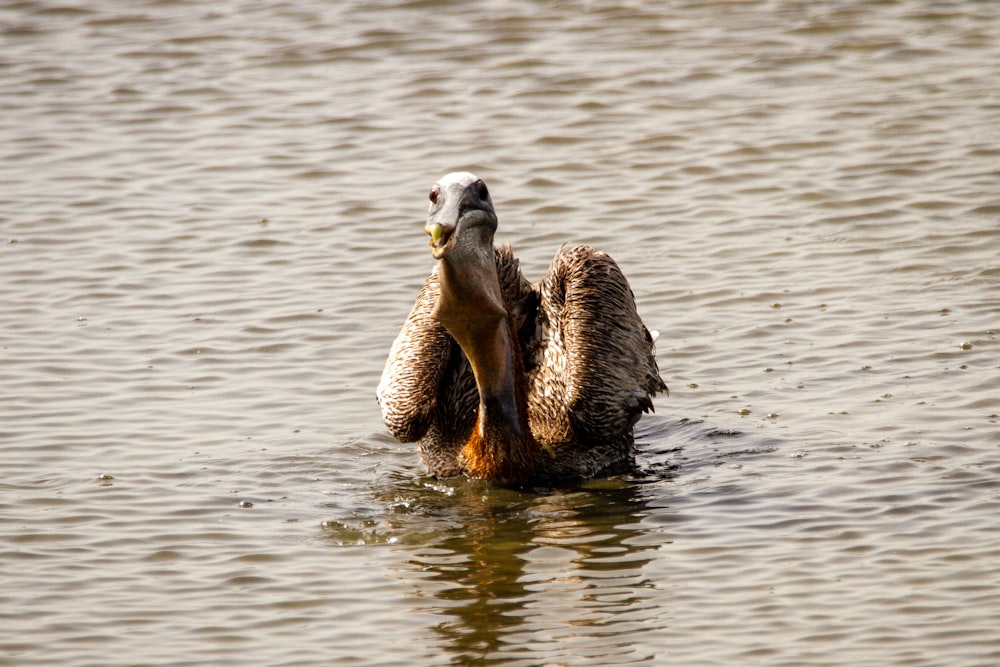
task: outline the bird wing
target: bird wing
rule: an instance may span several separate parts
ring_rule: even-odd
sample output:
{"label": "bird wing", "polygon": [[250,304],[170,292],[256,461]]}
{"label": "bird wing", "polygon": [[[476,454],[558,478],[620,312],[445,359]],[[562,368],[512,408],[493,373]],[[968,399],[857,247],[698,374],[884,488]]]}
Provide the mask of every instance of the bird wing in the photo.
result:
{"label": "bird wing", "polygon": [[[397,439],[403,442],[414,442],[428,437],[428,447],[450,450],[464,443],[477,417],[478,395],[472,370],[462,350],[445,328],[431,316],[440,294],[438,271],[436,266],[428,277],[390,351],[376,394],[385,424]],[[516,328],[521,328],[531,314],[532,286],[521,275],[518,262],[508,245],[495,248],[498,277],[505,301],[514,319]]]}
{"label": "bird wing", "polygon": [[539,298],[533,337],[527,344],[526,363],[529,379],[529,414],[535,436],[540,442],[563,443],[575,440],[591,446],[619,440],[626,434],[631,439],[631,429],[643,411],[652,410],[652,395],[666,388],[659,374],[653,350],[653,339],[638,315],[630,286],[616,263],[609,255],[585,246],[559,250],[546,276],[533,286]]}
{"label": "bird wing", "polygon": [[397,439],[403,442],[417,441],[425,435],[437,409],[439,386],[455,342],[443,326],[431,317],[440,289],[436,266],[427,279],[389,353],[376,393],[385,424]]}

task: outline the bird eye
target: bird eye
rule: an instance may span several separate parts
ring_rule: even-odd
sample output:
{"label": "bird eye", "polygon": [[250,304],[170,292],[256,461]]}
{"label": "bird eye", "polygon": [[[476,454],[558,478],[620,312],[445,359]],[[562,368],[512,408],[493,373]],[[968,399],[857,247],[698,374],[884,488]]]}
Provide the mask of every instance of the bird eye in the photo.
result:
{"label": "bird eye", "polygon": [[484,199],[488,197],[489,193],[486,184],[482,180],[478,180],[476,184],[477,193],[480,199]]}
{"label": "bird eye", "polygon": [[429,199],[432,204],[436,204],[439,197],[440,191],[438,186],[434,186],[429,193]]}

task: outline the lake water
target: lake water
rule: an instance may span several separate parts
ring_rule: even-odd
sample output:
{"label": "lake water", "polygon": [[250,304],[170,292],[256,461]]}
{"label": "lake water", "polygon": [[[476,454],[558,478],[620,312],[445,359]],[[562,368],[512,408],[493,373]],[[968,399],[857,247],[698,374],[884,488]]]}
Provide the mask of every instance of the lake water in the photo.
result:
{"label": "lake water", "polygon": [[[990,2],[440,2],[18,0],[0,6],[0,662],[4,665],[613,665],[986,665],[1000,662],[1000,7]],[[556,492],[521,493],[426,476],[414,446],[395,443],[382,425],[373,393],[388,349],[433,262],[422,230],[427,190],[441,174],[472,169],[489,183],[500,218],[499,239],[512,242],[529,279],[540,277],[561,242],[592,244],[612,254],[629,277],[645,322],[661,332],[657,358],[671,392],[640,425],[637,471]]]}

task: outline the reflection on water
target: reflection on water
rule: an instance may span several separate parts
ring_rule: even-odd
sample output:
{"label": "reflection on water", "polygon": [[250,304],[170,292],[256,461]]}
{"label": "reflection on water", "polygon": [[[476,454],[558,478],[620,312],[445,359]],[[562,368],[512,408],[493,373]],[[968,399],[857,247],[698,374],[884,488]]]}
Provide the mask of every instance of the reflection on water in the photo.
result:
{"label": "reflection on water", "polygon": [[431,615],[428,623],[454,664],[650,664],[664,649],[655,639],[670,626],[672,613],[661,598],[669,580],[653,581],[648,566],[665,557],[664,551],[674,540],[670,527],[686,521],[670,508],[675,475],[702,479],[721,466],[733,469],[777,451],[777,441],[732,430],[720,430],[701,421],[650,416],[641,421],[637,432],[640,466],[627,476],[587,482],[582,488],[520,492],[462,479],[436,480],[409,472],[388,475],[377,488],[374,505],[343,520],[325,520],[325,534],[334,544],[389,544],[402,559],[389,573],[405,585],[411,612]]}
{"label": "reflection on water", "polygon": [[642,572],[665,537],[649,533],[639,526],[646,511],[638,486],[623,484],[617,488],[556,492],[535,497],[478,487],[465,497],[462,510],[467,522],[428,546],[407,550],[408,565],[394,573],[411,586],[415,609],[432,610],[443,619],[433,627],[454,664],[536,664],[573,654],[576,664],[640,664],[652,659],[641,637],[659,611],[649,600],[651,585]]}

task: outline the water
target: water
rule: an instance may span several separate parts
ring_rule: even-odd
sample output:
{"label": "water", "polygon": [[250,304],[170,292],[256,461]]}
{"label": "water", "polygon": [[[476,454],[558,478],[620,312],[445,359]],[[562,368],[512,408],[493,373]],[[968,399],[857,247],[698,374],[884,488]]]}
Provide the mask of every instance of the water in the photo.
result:
{"label": "water", "polygon": [[[1000,65],[1000,8],[978,2],[454,3],[427,1],[367,3],[22,1],[0,7],[0,641],[0,663],[13,665],[394,664],[981,665],[1000,661],[1000,344]],[[645,321],[661,332],[657,357],[672,392],[640,426],[639,468],[631,475],[557,492],[523,494],[424,475],[414,447],[393,442],[381,424],[373,393],[387,350],[432,263],[421,228],[427,187],[456,168],[474,170],[490,184],[501,220],[500,238],[513,242],[529,278],[539,277],[562,241],[591,243],[613,254],[629,276]]]}

